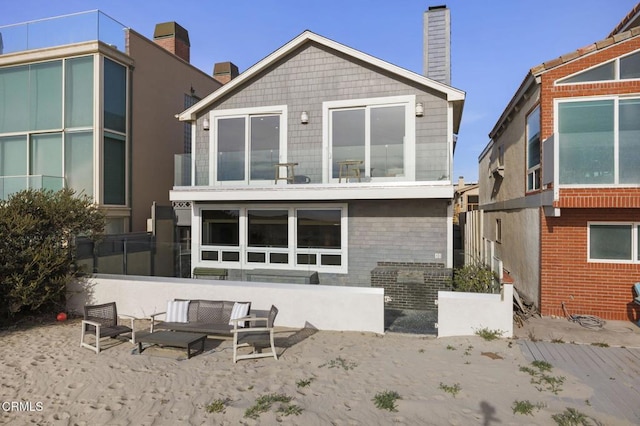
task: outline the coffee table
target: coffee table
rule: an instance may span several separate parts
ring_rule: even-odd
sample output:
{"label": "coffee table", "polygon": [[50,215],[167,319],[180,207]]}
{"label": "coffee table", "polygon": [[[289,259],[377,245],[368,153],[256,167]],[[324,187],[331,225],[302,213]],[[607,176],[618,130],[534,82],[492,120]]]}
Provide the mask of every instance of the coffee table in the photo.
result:
{"label": "coffee table", "polygon": [[[185,348],[187,351],[187,355],[188,359],[195,355],[202,353],[204,350],[204,343],[207,337],[207,334],[201,334],[188,332],[170,331],[157,331],[150,333],[136,333],[136,342],[138,345],[138,353],[141,354],[143,350],[142,343],[148,343],[181,348]],[[200,348],[192,353],[192,350],[197,343],[200,343]]]}

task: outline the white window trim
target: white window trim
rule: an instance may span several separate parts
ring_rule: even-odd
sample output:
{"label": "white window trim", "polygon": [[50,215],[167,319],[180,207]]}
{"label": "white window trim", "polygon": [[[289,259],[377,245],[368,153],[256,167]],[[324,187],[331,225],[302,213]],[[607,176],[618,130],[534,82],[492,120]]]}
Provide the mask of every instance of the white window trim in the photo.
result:
{"label": "white window trim", "polygon": [[[415,107],[416,99],[416,95],[406,95],[404,96],[396,96],[373,98],[354,99],[334,101],[326,101],[322,103],[323,118],[322,122],[323,130],[323,155],[322,159],[323,167],[323,183],[338,183],[338,179],[332,178],[331,168],[332,160],[331,137],[331,110],[335,109],[356,108],[364,108],[368,110],[369,107],[402,105],[406,105],[405,115],[404,165],[405,169],[404,177],[398,178],[372,178],[372,181],[415,181],[415,156],[416,152],[415,148],[416,138]],[[370,160],[370,146],[369,139],[370,129],[368,125],[365,131],[366,137],[365,154],[365,163]]]}
{"label": "white window trim", "polygon": [[[561,79],[556,81],[553,85],[558,86],[592,84],[611,82],[618,81],[631,81],[640,80],[640,79],[620,79],[620,59],[633,55],[640,52],[640,49],[620,56],[615,58],[611,60],[602,62],[581,70],[566,76]],[[596,68],[607,64],[615,61],[614,70],[614,79],[610,80],[599,80],[579,82],[566,82],[564,81],[580,74],[584,73]]]}
{"label": "white window trim", "polygon": [[[542,151],[542,137],[541,130],[539,136],[540,160],[537,165],[527,169],[526,192],[533,192],[541,190],[541,184],[542,178],[541,173]],[[529,157],[529,130],[528,132],[529,124],[529,117],[537,110],[540,115],[540,105],[538,105],[534,108],[526,115],[525,119],[526,159],[525,157],[526,164],[528,167]],[[533,175],[534,188],[529,188],[529,176]],[[539,179],[535,180],[536,171],[538,171]],[[541,121],[539,123],[540,129],[542,129]],[[538,186],[536,188],[536,182]]]}
{"label": "white window trim", "polygon": [[[238,117],[248,118],[253,115],[280,115],[280,130],[279,135],[280,141],[278,162],[283,163],[287,162],[287,135],[288,109],[287,105],[279,105],[273,106],[219,110],[213,110],[209,112],[208,117],[210,121],[209,140],[209,182],[211,186],[223,186],[256,185],[275,184],[273,179],[267,180],[252,180],[250,179],[249,132],[245,133],[245,179],[242,181],[217,181],[217,155],[218,151],[217,136],[217,120],[223,118],[234,118]],[[192,155],[192,170],[195,170],[195,155]],[[246,128],[248,129],[251,121],[247,119],[245,123]]]}
{"label": "white window trim", "polygon": [[[614,222],[592,221],[587,222],[587,247],[586,245],[587,259],[587,263],[602,263],[625,264],[639,264],[640,260],[638,260],[638,229],[640,226],[640,222]],[[631,226],[632,235],[631,242],[631,259],[605,259],[591,258],[590,248],[591,230],[591,225],[618,226],[616,225]]]}
{"label": "white window trim", "polygon": [[[640,94],[630,94],[632,95],[606,96],[591,96],[562,98],[554,100],[554,134],[555,138],[554,149],[554,182],[557,182],[557,188],[591,188],[614,187],[619,188],[640,187],[640,184],[619,184],[619,177],[619,100],[640,99]],[[614,183],[598,184],[561,184],[559,176],[560,170],[559,152],[561,140],[559,134],[559,104],[567,102],[597,101],[600,100],[614,100]]]}
{"label": "white window trim", "polygon": [[[192,230],[192,267],[211,267],[248,270],[260,269],[312,270],[322,273],[348,273],[348,205],[344,203],[317,203],[312,204],[249,204],[240,206],[236,204],[200,204],[193,207]],[[296,244],[297,238],[297,210],[324,210],[341,210],[341,249],[323,249],[319,248],[303,249],[298,249]],[[271,248],[265,247],[249,248],[247,242],[247,229],[248,225],[247,214],[248,210],[286,210],[288,214],[288,248]],[[239,235],[239,246],[206,246],[202,244],[202,210],[239,210],[240,214]],[[316,264],[305,264],[297,265],[297,256],[300,253],[318,254],[318,261],[321,254],[341,254],[341,265],[337,266]],[[247,255],[248,251],[255,252],[264,252],[267,256],[271,253],[287,253],[289,261],[287,264],[281,263],[262,263],[248,262]],[[239,252],[239,262],[224,262],[221,258],[221,250],[232,252]],[[218,261],[208,260],[202,260],[201,255],[202,250],[220,251],[220,255]]]}

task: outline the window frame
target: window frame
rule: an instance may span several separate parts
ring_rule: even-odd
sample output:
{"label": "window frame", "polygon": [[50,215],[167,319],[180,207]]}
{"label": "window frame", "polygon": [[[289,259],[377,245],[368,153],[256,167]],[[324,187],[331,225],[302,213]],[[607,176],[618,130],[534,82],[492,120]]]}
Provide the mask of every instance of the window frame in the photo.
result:
{"label": "window frame", "polygon": [[[321,273],[348,273],[348,205],[344,203],[284,204],[263,204],[259,203],[239,206],[230,204],[205,204],[194,207],[194,213],[192,239],[195,243],[192,258],[192,265],[197,266],[248,270],[256,268],[263,269],[315,270]],[[341,247],[336,249],[319,247],[299,248],[297,222],[299,210],[340,210],[340,223]],[[287,211],[288,240],[287,247],[261,247],[249,245],[249,211]],[[203,212],[210,210],[233,210],[239,212],[239,246],[203,245]],[[322,264],[322,256],[337,256],[341,256],[341,265]],[[298,263],[298,255],[315,256],[316,263]],[[222,261],[223,252],[228,253],[238,253],[238,261]],[[272,255],[279,256],[284,254],[288,256],[288,263],[280,263],[271,260]],[[256,255],[264,254],[265,262],[249,261],[249,253]],[[217,260],[208,260],[203,258],[202,252],[216,252]]]}
{"label": "window frame", "polygon": [[[620,183],[620,128],[619,119],[620,101],[631,100],[640,100],[640,96],[636,94],[632,95],[617,95],[562,98],[554,100],[554,135],[556,139],[554,146],[555,167],[554,172],[554,182],[557,182],[558,187],[567,188],[590,188],[613,187],[637,187],[640,182],[632,183]],[[559,130],[560,125],[559,120],[559,105],[565,103],[587,102],[594,101],[605,101],[608,100],[613,101],[613,117],[614,121],[613,125],[614,179],[613,183],[576,183],[564,184],[560,182],[560,146],[562,142],[561,136]]]}
{"label": "window frame", "polygon": [[[618,222],[606,221],[589,221],[587,224],[587,246],[586,244],[587,260],[588,263],[604,263],[627,264],[640,264],[640,222],[622,221]],[[630,242],[631,246],[631,259],[607,259],[591,258],[591,225],[606,226],[630,226],[631,238]]]}
{"label": "window frame", "polygon": [[[211,110],[208,115],[211,125],[209,132],[209,166],[208,177],[210,186],[266,185],[270,184],[275,185],[275,179],[251,179],[251,118],[255,116],[260,116],[277,115],[280,117],[279,130],[279,150],[278,163],[283,163],[287,162],[287,139],[288,105],[277,105],[275,106],[258,107],[218,110]],[[244,152],[244,179],[240,180],[230,180],[228,181],[218,180],[218,120],[241,118],[244,119],[245,132],[244,137],[245,141]],[[192,155],[192,170],[196,173],[196,155]]]}
{"label": "window frame", "polygon": [[[635,54],[640,54],[640,49],[638,49],[610,60],[602,62],[568,75],[556,81],[555,86],[577,85],[619,81],[630,81],[639,80],[640,78],[634,78],[624,79],[620,78],[620,60]],[[588,72],[594,69],[608,64],[614,62],[614,78],[610,80],[593,80],[577,82],[567,82],[567,80],[583,73]]]}
{"label": "window frame", "polygon": [[[542,180],[541,173],[542,151],[541,124],[540,106],[539,104],[532,108],[526,116],[525,123],[525,166],[527,171],[526,176],[526,192],[535,192],[541,190],[541,182]],[[530,167],[529,168],[530,148],[530,119],[536,112],[538,115],[538,163]]]}
{"label": "window frame", "polygon": [[[416,169],[415,163],[416,145],[416,126],[415,113],[416,95],[410,95],[354,99],[335,101],[326,101],[322,103],[323,119],[323,183],[338,183],[340,178],[333,178],[332,141],[332,112],[338,110],[344,110],[365,108],[365,156],[363,165],[364,169],[363,180],[375,182],[415,181]],[[370,118],[372,108],[405,106],[405,119],[404,123],[405,135],[403,143],[404,176],[388,177],[371,177],[370,166],[372,157],[371,152],[371,127]]]}

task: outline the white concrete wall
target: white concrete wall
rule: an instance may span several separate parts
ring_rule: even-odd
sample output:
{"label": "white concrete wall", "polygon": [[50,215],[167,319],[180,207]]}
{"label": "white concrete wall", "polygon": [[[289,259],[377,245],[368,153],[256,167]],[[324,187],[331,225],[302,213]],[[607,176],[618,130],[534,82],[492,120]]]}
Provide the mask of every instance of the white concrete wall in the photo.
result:
{"label": "white concrete wall", "polygon": [[322,330],[357,331],[384,333],[384,289],[372,288],[245,282],[154,277],[106,275],[97,275],[84,282],[77,282],[69,286],[67,306],[69,312],[82,313],[84,304],[95,304],[116,301],[118,312],[141,318],[148,318],[150,314],[166,311],[167,301],[177,298],[194,299],[248,301],[252,302],[251,309],[264,310],[269,309],[272,304],[280,310],[275,325],[294,328],[311,327]]}
{"label": "white concrete wall", "polygon": [[498,330],[503,331],[502,337],[513,337],[513,286],[509,284],[503,284],[501,294],[490,294],[442,291],[438,291],[438,337],[463,336],[473,336],[477,330],[485,328],[489,330]]}

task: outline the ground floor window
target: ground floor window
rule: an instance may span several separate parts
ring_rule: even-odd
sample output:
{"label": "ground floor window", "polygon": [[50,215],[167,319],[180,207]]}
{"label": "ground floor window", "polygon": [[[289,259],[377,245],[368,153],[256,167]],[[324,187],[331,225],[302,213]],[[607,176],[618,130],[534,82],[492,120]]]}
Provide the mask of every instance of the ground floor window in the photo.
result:
{"label": "ground floor window", "polygon": [[254,205],[242,207],[220,206],[204,206],[195,210],[200,219],[193,223],[199,223],[201,228],[197,262],[204,266],[213,266],[235,268],[264,268],[311,269],[326,272],[347,273],[347,206],[342,204],[320,204],[318,205],[290,205],[286,207],[271,205]]}
{"label": "ground floor window", "polygon": [[640,262],[640,223],[613,223],[609,222],[605,223],[593,222],[588,225],[589,233],[588,235],[589,243],[588,261],[626,263],[636,263]]}

